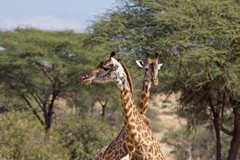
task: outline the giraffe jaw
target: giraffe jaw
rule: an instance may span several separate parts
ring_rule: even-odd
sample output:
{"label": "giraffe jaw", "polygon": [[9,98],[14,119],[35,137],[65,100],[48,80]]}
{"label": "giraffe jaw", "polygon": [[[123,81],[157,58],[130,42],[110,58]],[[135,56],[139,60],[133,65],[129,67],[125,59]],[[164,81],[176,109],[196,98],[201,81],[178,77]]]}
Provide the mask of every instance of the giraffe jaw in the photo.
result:
{"label": "giraffe jaw", "polygon": [[88,77],[88,75],[84,75],[80,81],[82,84],[88,85],[92,83],[94,78],[95,77]]}
{"label": "giraffe jaw", "polygon": [[108,70],[107,72],[100,72],[97,74],[93,76],[85,75],[82,77],[81,82],[83,84],[88,85],[92,83],[104,83],[111,82],[115,80],[117,78],[115,74],[111,74]]}

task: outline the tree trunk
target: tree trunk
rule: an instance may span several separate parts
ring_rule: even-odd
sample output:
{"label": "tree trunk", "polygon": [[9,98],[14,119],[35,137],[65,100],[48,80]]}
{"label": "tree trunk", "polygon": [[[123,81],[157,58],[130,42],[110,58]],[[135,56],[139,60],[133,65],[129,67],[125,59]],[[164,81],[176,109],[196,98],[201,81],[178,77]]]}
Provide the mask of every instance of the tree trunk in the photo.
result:
{"label": "tree trunk", "polygon": [[99,98],[97,99],[100,104],[102,107],[102,114],[101,112],[102,120],[105,116],[105,112],[108,101],[106,100],[104,103],[104,105]]}
{"label": "tree trunk", "polygon": [[227,160],[238,160],[238,158],[240,147],[240,108],[238,106],[234,106],[233,110],[234,118],[234,125],[233,138],[231,142],[231,146],[230,147],[228,156]]}
{"label": "tree trunk", "polygon": [[220,125],[220,108],[215,107],[212,101],[212,99],[210,95],[208,90],[206,90],[206,96],[205,94],[208,104],[209,102],[210,107],[213,117],[213,123],[215,131],[216,143],[216,160],[221,160],[221,143],[220,128],[221,130]]}
{"label": "tree trunk", "polygon": [[49,132],[51,128],[53,115],[53,111],[54,103],[58,96],[60,92],[56,89],[54,89],[52,93],[52,96],[50,101],[48,105],[47,104],[48,108],[44,111],[47,113],[44,114],[45,122],[45,130],[47,134]]}
{"label": "tree trunk", "polygon": [[45,130],[47,134],[50,130],[52,121],[52,114],[51,113],[47,113],[45,117]]}
{"label": "tree trunk", "polygon": [[102,108],[102,114],[101,115],[103,119],[105,116],[106,105],[103,105]]}
{"label": "tree trunk", "polygon": [[213,118],[214,116],[213,122],[215,131],[216,141],[216,160],[221,160],[221,140],[220,133],[219,118],[219,114],[217,113],[213,113]]}

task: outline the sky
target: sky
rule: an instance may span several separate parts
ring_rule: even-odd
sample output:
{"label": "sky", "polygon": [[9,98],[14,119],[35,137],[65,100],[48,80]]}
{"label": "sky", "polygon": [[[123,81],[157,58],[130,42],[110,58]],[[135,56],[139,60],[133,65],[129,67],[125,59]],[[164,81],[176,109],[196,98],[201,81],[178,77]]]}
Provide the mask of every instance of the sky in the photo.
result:
{"label": "sky", "polygon": [[116,0],[0,0],[0,30],[12,30],[18,27],[24,28],[25,27],[31,27],[44,30],[73,30],[77,32],[85,32],[86,28],[94,18],[96,16],[103,13],[109,9],[113,9],[116,5]]}

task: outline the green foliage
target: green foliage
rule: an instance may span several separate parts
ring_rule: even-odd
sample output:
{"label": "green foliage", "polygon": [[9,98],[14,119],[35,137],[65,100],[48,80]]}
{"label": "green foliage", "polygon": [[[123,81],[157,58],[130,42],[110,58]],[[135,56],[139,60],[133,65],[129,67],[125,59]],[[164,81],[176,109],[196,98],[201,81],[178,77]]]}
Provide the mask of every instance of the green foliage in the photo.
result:
{"label": "green foliage", "polygon": [[76,117],[65,117],[62,121],[58,126],[58,130],[61,134],[62,143],[63,143],[66,148],[68,148],[68,154],[70,157],[70,159],[80,159],[91,160],[97,152],[99,152],[101,148],[110,143],[110,142],[115,135],[113,128],[108,126],[104,121],[99,121],[95,118],[88,115],[84,115],[86,116]]}
{"label": "green foliage", "polygon": [[177,160],[184,160],[188,159],[190,155],[191,155],[193,159],[203,159],[214,160],[215,158],[213,157],[214,153],[214,137],[212,131],[207,127],[202,127],[200,126],[193,129],[194,130],[189,130],[189,128],[184,127],[180,129],[175,131],[171,131],[164,137],[163,141],[175,148],[174,149],[173,152],[176,157]]}
{"label": "green foliage", "polygon": [[[162,0],[157,1],[145,0],[121,0],[122,4],[115,10],[107,13],[104,17],[93,23],[91,33],[98,39],[102,38],[108,41],[109,45],[113,44],[118,44],[118,50],[123,53],[129,52],[129,57],[135,58],[143,55],[147,52],[160,51],[162,56],[162,60],[164,64],[162,69],[165,77],[161,77],[160,82],[165,84],[161,89],[167,91],[172,90],[181,91],[181,99],[184,105],[181,109],[182,113],[190,119],[191,124],[208,124],[214,115],[218,115],[220,119],[214,119],[223,123],[224,116],[240,102],[240,84],[239,86],[240,72],[239,59],[240,51],[239,47],[240,41],[240,5],[236,1],[228,0],[216,0],[210,1],[206,0],[200,1],[187,1],[183,0],[177,1],[172,0],[168,1]],[[220,125],[215,122],[215,126]]]}
{"label": "green foliage", "polygon": [[[206,125],[212,117],[209,107],[209,101],[216,111],[221,111],[225,117],[220,117],[225,121],[233,118],[229,111],[232,107],[228,101],[229,97],[240,101],[240,73],[239,69],[240,41],[240,5],[233,0],[193,1],[182,0],[178,1],[171,0],[167,1],[163,0],[156,1],[148,0],[120,0],[121,5],[96,19],[89,28],[89,34],[77,34],[68,31],[58,32],[43,31],[32,29],[17,29],[13,31],[0,32],[0,103],[12,108],[25,110],[30,108],[43,121],[44,114],[51,101],[53,93],[58,92],[57,96],[66,99],[70,107],[75,106],[79,108],[81,114],[88,111],[97,99],[109,102],[107,107],[111,107],[110,112],[120,108],[119,97],[115,87],[111,85],[96,85],[88,86],[76,85],[77,76],[94,67],[102,60],[103,56],[108,57],[109,51],[116,50],[123,54],[118,56],[125,61],[129,67],[133,77],[139,82],[139,73],[135,72],[136,68],[132,67],[135,60],[144,57],[144,53],[157,51],[161,52],[160,62],[164,64],[160,72],[160,86],[156,91],[180,90],[182,94],[182,101],[184,105],[180,109],[182,115],[188,117],[190,124]],[[64,146],[69,148],[68,155],[73,159],[91,159],[96,152],[103,146],[102,141],[107,143],[112,133],[106,125],[89,118],[64,118],[57,128],[63,140]],[[51,137],[49,147],[44,148],[42,139],[36,142],[34,138],[30,138],[25,130],[32,130],[25,125],[22,129],[15,129],[22,126],[18,120],[23,119],[4,115],[1,119],[7,118],[14,123],[8,125],[6,120],[1,124],[8,134],[1,138],[5,142],[1,144],[1,156],[8,158],[29,157],[44,159],[47,155],[47,149],[51,150],[51,156],[61,150],[61,145],[54,150],[49,149],[58,139],[57,135]],[[201,144],[205,140],[204,136],[212,138],[210,131],[201,129],[201,134],[195,134],[189,137],[184,136],[186,132],[180,132],[182,139],[190,140],[194,145]],[[35,63],[43,61],[55,65],[53,70],[45,70]],[[28,145],[24,137],[31,139],[35,143]],[[223,137],[222,143],[229,144],[229,139]],[[211,147],[205,150],[206,153],[213,154]],[[40,147],[40,154],[36,156],[38,150],[35,145]],[[62,154],[56,155],[66,157],[64,148]],[[39,130],[28,132],[36,135]],[[29,125],[34,129],[40,124],[35,126]],[[232,124],[228,123],[229,129]],[[6,141],[12,142],[7,145]],[[13,131],[17,130],[15,135]]]}
{"label": "green foliage", "polygon": [[0,157],[8,159],[22,159],[35,160],[39,159],[46,160],[68,159],[67,150],[59,142],[59,135],[56,133],[52,133],[46,137],[44,129],[29,112],[8,112],[0,115],[0,128],[1,132],[0,137]]}
{"label": "green foliage", "polygon": [[116,134],[114,129],[106,124],[108,123],[103,121],[99,121],[95,118],[90,116],[77,116],[69,115],[64,117],[52,128],[51,132],[46,135],[43,126],[40,125],[31,113],[27,112],[7,112],[0,115],[0,128],[1,132],[0,139],[0,157],[8,159],[22,159],[35,160],[39,159],[44,160],[56,160],[63,159],[61,160],[74,159],[93,159],[94,155],[102,148],[109,143]]}
{"label": "green foliage", "polygon": [[[160,51],[162,54],[161,60],[164,64],[162,71],[166,77],[161,76],[166,88],[165,90],[173,89],[177,84],[181,84],[176,90],[183,87],[191,88],[195,91],[204,86],[207,82],[219,79],[218,83],[213,83],[221,85],[220,89],[226,87],[237,96],[239,95],[239,83],[237,83],[239,78],[239,47],[238,49],[240,31],[239,18],[240,7],[236,2],[229,0],[222,1],[216,0],[210,2],[206,0],[200,2],[194,1],[150,1],[146,0],[140,1],[129,1],[121,0],[122,4],[115,10],[109,12],[93,24],[91,28],[92,39],[101,37],[106,39],[110,46],[119,43],[118,50],[123,53],[128,52],[129,54],[124,54],[129,60],[129,56],[135,59],[143,55],[148,51]],[[222,83],[219,81],[224,80]]]}
{"label": "green foliage", "polygon": [[[119,96],[114,87],[104,85],[100,87],[96,85],[86,87],[76,83],[79,76],[100,62],[99,59],[108,52],[104,51],[104,47],[99,45],[92,47],[86,42],[87,34],[78,34],[71,32],[57,32],[43,31],[32,29],[17,29],[13,31],[0,32],[0,45],[3,49],[0,50],[0,77],[0,103],[7,107],[9,111],[16,110],[24,112],[11,112],[1,116],[0,129],[4,131],[0,139],[1,143],[0,157],[10,159],[92,159],[95,153],[112,139],[113,131],[105,123],[89,117],[62,117],[66,114],[58,114],[58,110],[54,107],[58,97],[68,102],[66,107],[76,107],[83,114],[89,111],[97,99],[109,101],[109,111],[115,110],[120,107]],[[49,132],[49,137],[45,138],[45,134],[44,130],[40,124],[46,125],[49,121],[54,126],[56,112],[60,122],[58,128],[54,127]],[[41,66],[41,61],[48,66]],[[62,112],[66,111],[68,109],[63,109]],[[26,114],[30,114],[25,119]],[[59,139],[60,134],[61,143]],[[51,115],[50,119],[47,118]],[[42,123],[36,122],[37,120]],[[32,111],[31,113],[26,111]]]}
{"label": "green foliage", "polygon": [[[193,159],[202,159],[215,160],[216,158],[217,157],[213,156],[215,151],[215,140],[213,128],[210,126],[203,126],[195,125],[195,127],[189,126],[184,127],[178,130],[172,131],[171,131],[166,135],[164,137],[162,141],[173,147],[173,153],[175,156],[177,160],[185,160],[189,158],[190,154],[191,154]],[[223,159],[227,159],[228,152],[229,146],[229,142],[231,138],[225,134],[221,134],[222,140],[222,157]]]}
{"label": "green foliage", "polygon": [[[9,108],[13,106],[26,109],[26,107],[31,109],[40,122],[48,128],[51,124],[51,117],[54,106],[55,100],[60,97],[68,100],[69,104],[77,106],[82,111],[87,111],[86,107],[90,107],[99,97],[91,98],[92,93],[99,93],[101,98],[113,100],[117,98],[116,93],[112,94],[112,89],[105,86],[101,87],[102,91],[95,87],[86,89],[86,88],[76,83],[78,81],[78,76],[82,74],[90,68],[99,63],[98,59],[102,55],[106,54],[101,46],[89,48],[85,41],[88,36],[85,34],[78,34],[67,31],[57,32],[43,31],[32,29],[17,29],[13,31],[0,32],[1,39],[0,44],[4,49],[0,51],[0,76],[2,77],[0,81],[1,85],[1,95],[0,93],[1,102]],[[101,95],[100,93],[104,92],[105,89],[107,94]],[[12,97],[17,100],[14,102]]]}

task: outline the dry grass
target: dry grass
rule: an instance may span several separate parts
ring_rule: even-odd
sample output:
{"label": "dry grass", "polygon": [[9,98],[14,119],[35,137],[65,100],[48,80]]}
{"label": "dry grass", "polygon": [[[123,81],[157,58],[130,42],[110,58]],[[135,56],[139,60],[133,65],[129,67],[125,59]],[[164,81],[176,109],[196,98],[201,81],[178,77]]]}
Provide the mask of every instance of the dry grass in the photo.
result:
{"label": "dry grass", "polygon": [[[154,95],[151,99],[149,105],[149,110],[154,110],[157,114],[157,118],[153,118],[152,126],[154,133],[155,136],[160,142],[161,149],[165,157],[169,160],[175,160],[175,156],[171,153],[173,150],[173,148],[160,140],[170,131],[176,130],[186,125],[187,121],[177,115],[177,109],[179,105],[180,105],[178,101],[180,97],[180,93],[173,93],[169,96],[161,93],[160,94]],[[148,118],[152,119],[151,117]]]}

